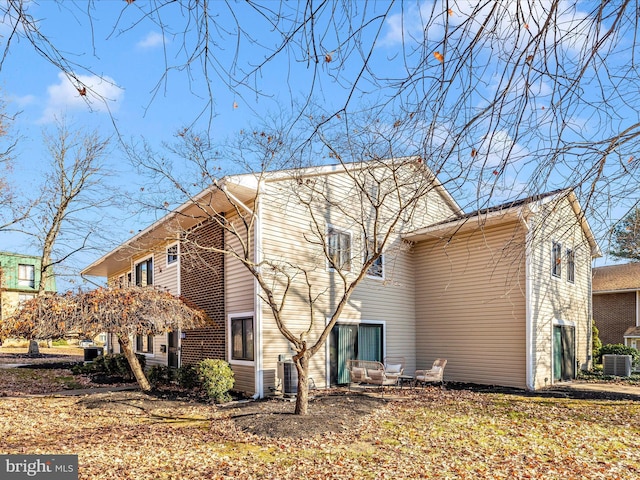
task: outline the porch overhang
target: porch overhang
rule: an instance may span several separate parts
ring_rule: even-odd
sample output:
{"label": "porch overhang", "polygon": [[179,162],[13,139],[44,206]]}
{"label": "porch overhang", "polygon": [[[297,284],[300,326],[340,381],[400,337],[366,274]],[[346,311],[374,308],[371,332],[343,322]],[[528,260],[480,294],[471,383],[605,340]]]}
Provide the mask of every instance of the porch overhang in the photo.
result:
{"label": "porch overhang", "polygon": [[236,178],[242,181],[236,183],[223,178],[218,184],[203,191],[132,237],[95,261],[81,271],[82,276],[108,277],[118,272],[128,269],[132,258],[138,255],[151,251],[158,246],[177,240],[181,233],[215,215],[233,210],[235,205],[242,204],[251,204],[257,196],[258,181],[243,175]]}

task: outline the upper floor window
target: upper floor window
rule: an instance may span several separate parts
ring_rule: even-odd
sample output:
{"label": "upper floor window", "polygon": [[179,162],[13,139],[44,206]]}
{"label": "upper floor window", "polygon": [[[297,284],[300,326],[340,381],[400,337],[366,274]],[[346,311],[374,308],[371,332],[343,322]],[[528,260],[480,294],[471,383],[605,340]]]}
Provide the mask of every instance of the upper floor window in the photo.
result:
{"label": "upper floor window", "polygon": [[351,267],[351,237],[350,233],[338,230],[333,227],[329,227],[327,234],[327,245],[330,264],[329,267],[336,269],[350,271]]}
{"label": "upper floor window", "polygon": [[167,265],[175,264],[177,262],[178,258],[178,245],[176,244],[168,247],[166,252],[167,256],[166,261]]}
{"label": "upper floor window", "polygon": [[567,267],[567,281],[571,283],[575,283],[575,252],[571,249],[566,249]]}
{"label": "upper floor window", "polygon": [[[367,271],[367,276],[377,278],[384,278],[384,256],[382,253],[370,266]],[[368,248],[365,256],[365,260],[372,255],[373,247],[373,242],[368,241]]]}
{"label": "upper floor window", "polygon": [[35,288],[35,269],[34,265],[18,264],[18,285],[26,287]]}
{"label": "upper floor window", "polygon": [[555,277],[561,277],[562,259],[562,248],[560,243],[554,241],[552,245],[552,275]]}
{"label": "upper floor window", "polygon": [[135,282],[136,286],[145,286],[153,284],[153,262],[152,257],[135,265]]}

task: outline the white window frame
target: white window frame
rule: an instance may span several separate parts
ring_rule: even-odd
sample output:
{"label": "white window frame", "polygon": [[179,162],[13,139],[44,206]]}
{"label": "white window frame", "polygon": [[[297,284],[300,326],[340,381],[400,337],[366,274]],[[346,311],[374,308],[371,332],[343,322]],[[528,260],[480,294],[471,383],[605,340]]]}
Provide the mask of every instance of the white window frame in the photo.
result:
{"label": "white window frame", "polygon": [[[329,240],[333,232],[342,235],[347,235],[349,239],[349,246],[347,263],[348,268],[344,268],[344,264],[340,264],[340,271],[349,272],[352,270],[352,262],[353,258],[352,254],[353,250],[353,235],[349,230],[338,227],[334,225],[328,224],[326,231],[326,242],[327,254],[331,254],[331,247],[329,243]],[[336,271],[336,268],[333,267],[329,258],[327,258],[326,265],[326,269],[329,271]],[[342,250],[339,252],[342,253]]]}
{"label": "white window frame", "polygon": [[[339,319],[335,325],[339,324],[346,325],[358,325],[363,324],[378,325],[382,325],[382,339],[383,343],[382,348],[382,363],[387,355],[387,320],[373,320],[364,318],[366,319]],[[325,356],[326,360],[325,367],[325,385],[330,385],[331,378],[330,349],[330,342],[328,338],[325,342]],[[331,321],[331,317],[325,317],[325,326]]]}
{"label": "white window frame", "polygon": [[[35,288],[35,265],[31,264],[18,264],[18,286],[20,287]],[[27,272],[28,270],[24,267],[30,267],[31,274],[31,278],[22,277],[20,272],[23,268]]]}
{"label": "white window frame", "polygon": [[137,271],[136,267],[140,264],[147,262],[151,259],[151,272],[152,280],[151,284],[145,283],[145,285],[139,285],[142,286],[147,286],[151,285],[151,286],[155,285],[156,276],[155,273],[155,260],[153,254],[152,254],[137,260],[134,262],[132,274],[133,285],[138,286]]}
{"label": "white window frame", "polygon": [[[166,257],[165,259],[167,267],[172,267],[178,264],[179,260],[179,252],[178,243],[173,243],[175,244],[168,245],[166,249]],[[170,255],[169,250],[173,248],[175,247],[175,254],[171,254]],[[170,256],[175,256],[174,260],[170,261]]]}
{"label": "white window frame", "polygon": [[[227,315],[227,353],[228,363],[238,365],[254,366],[258,355],[256,337],[256,317],[254,312],[242,312],[240,313],[235,313]],[[253,360],[247,360],[233,359],[233,343],[232,320],[237,319],[246,318],[251,317],[253,320]]]}

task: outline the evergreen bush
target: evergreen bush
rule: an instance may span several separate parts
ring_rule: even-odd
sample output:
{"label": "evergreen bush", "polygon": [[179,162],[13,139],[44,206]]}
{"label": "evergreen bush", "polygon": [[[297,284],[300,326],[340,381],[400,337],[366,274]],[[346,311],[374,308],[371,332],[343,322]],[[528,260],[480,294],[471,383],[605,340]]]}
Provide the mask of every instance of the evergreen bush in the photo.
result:
{"label": "evergreen bush", "polygon": [[197,370],[202,386],[208,396],[217,403],[222,403],[231,399],[231,397],[228,392],[233,388],[234,382],[234,375],[228,363],[222,360],[215,359],[206,359],[199,362]]}
{"label": "evergreen bush", "polygon": [[180,367],[177,372],[177,379],[179,386],[188,389],[193,389],[201,386],[197,366],[188,364],[190,365],[184,365]]}
{"label": "evergreen bush", "polygon": [[602,363],[602,356],[607,354],[622,355],[632,355],[632,363],[636,363],[640,358],[640,353],[637,349],[620,344],[606,344],[601,347],[598,357],[598,363]]}

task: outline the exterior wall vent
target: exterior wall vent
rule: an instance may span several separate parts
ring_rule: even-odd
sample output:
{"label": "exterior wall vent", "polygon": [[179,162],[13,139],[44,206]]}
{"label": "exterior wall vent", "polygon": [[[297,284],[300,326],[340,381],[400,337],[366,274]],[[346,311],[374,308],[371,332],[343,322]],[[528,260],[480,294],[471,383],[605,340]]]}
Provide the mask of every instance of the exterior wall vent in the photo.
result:
{"label": "exterior wall vent", "polygon": [[624,376],[626,377],[631,376],[632,368],[632,355],[619,355],[607,354],[603,356],[603,375]]}

